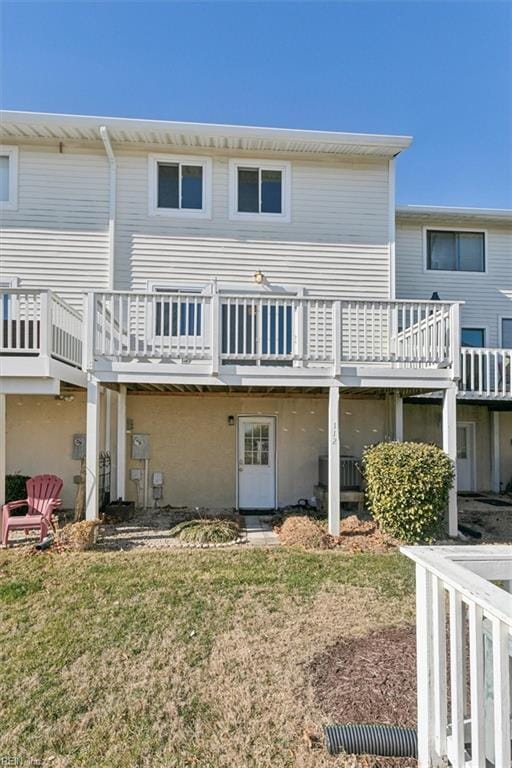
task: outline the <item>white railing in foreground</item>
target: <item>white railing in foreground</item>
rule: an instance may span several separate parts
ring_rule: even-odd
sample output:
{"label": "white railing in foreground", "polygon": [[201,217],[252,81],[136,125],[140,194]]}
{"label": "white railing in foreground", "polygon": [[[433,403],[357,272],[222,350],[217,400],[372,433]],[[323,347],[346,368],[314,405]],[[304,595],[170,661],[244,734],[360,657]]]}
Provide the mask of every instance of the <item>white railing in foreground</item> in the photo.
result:
{"label": "white railing in foreground", "polygon": [[416,367],[454,367],[458,367],[458,304],[414,301],[341,300],[327,297],[301,296],[268,292],[256,294],[218,293],[213,288],[209,293],[173,292],[143,293],[123,292],[93,293],[88,296],[87,305],[89,334],[88,367],[94,366],[94,357],[117,360],[141,358],[176,361],[210,361],[215,371],[219,364],[290,365],[316,365],[333,367],[335,374],[343,363],[385,363]]}
{"label": "white railing in foreground", "polygon": [[80,368],[82,360],[82,345],[83,323],[81,315],[52,291],[10,288],[0,292],[0,354],[9,355],[47,355]]}
{"label": "white railing in foreground", "polygon": [[420,768],[451,765],[455,768],[511,768],[512,606],[512,546],[489,546],[405,547],[401,551],[416,563],[418,699],[418,744]]}
{"label": "white railing in foreground", "polygon": [[463,347],[461,351],[460,391],[465,394],[474,394],[481,397],[502,398],[512,398],[512,349],[484,348],[475,348]]}

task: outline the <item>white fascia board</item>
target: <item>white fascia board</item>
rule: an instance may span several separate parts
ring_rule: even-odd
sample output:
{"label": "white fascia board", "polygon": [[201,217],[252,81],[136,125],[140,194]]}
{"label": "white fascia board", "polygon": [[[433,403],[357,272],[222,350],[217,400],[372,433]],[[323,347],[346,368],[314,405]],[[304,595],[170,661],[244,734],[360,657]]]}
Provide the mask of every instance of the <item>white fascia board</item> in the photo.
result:
{"label": "white fascia board", "polygon": [[65,129],[67,128],[97,130],[102,126],[113,131],[134,131],[142,134],[147,133],[149,140],[152,133],[167,132],[178,134],[192,134],[207,137],[229,137],[306,142],[316,142],[327,145],[343,144],[380,147],[396,154],[408,147],[413,139],[409,136],[327,131],[220,124],[214,124],[126,118],[45,113],[2,110],[0,114],[0,123],[14,123],[19,125],[34,126],[39,125]]}
{"label": "white fascia board", "polygon": [[474,218],[505,221],[512,223],[512,209],[472,208],[468,207],[431,206],[414,205],[396,206],[396,218],[418,218],[422,217],[435,219],[446,218]]}

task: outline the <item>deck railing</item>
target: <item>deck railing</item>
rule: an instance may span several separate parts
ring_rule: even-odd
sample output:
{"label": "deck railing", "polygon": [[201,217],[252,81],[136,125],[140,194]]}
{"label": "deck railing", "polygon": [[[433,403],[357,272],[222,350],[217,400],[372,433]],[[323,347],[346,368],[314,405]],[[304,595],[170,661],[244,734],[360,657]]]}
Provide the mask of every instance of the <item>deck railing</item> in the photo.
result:
{"label": "deck railing", "polygon": [[454,546],[450,547],[404,547],[402,552],[416,562],[417,616],[418,713],[418,735],[419,767],[424,768],[450,765],[454,768],[510,768],[511,760],[512,620],[512,546]]}
{"label": "deck railing", "polygon": [[459,390],[466,395],[474,395],[478,397],[484,397],[506,399],[512,399],[512,349],[484,348],[461,348],[461,366]]}
{"label": "deck railing", "polygon": [[176,362],[209,361],[213,367],[236,364],[331,367],[337,373],[342,363],[395,364],[410,367],[458,367],[458,305],[439,302],[352,300],[283,294],[196,293],[175,291],[150,293],[108,292],[90,294],[88,298],[89,336],[89,367],[93,367],[95,358],[107,358],[111,360],[148,359]]}
{"label": "deck railing", "polygon": [[83,320],[80,313],[51,291],[9,288],[0,292],[0,314],[2,319],[0,327],[0,355],[30,356],[47,355],[77,367],[81,367],[82,353]]}

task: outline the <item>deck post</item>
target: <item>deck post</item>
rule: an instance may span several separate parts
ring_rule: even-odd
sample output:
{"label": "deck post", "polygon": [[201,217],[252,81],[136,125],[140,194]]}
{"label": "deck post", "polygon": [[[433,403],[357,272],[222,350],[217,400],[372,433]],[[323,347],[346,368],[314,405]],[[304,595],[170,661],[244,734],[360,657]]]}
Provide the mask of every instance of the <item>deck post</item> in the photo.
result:
{"label": "deck post", "polygon": [[442,420],[442,429],[443,449],[452,461],[454,466],[454,481],[449,493],[448,510],[448,532],[450,537],[458,537],[457,483],[457,429],[456,414],[457,394],[456,383],[448,387],[443,393]]}
{"label": "deck post", "polygon": [[403,398],[399,392],[393,392],[393,403],[394,425],[394,440],[398,442],[403,442]]}
{"label": "deck post", "polygon": [[116,490],[117,497],[124,499],[126,491],[126,396],[127,388],[125,384],[120,384],[117,400],[117,447],[116,474],[117,479]]}
{"label": "deck post", "polygon": [[95,378],[90,377],[87,384],[87,417],[86,421],[87,429],[86,452],[86,520],[97,520],[99,499],[98,480],[99,443],[100,423],[100,400],[99,396],[100,388],[98,382]]}
{"label": "deck post", "polygon": [[491,486],[494,493],[500,493],[500,415],[499,411],[491,411],[491,418]]}
{"label": "deck post", "polygon": [[0,508],[5,502],[6,465],[6,394],[0,394]]}
{"label": "deck post", "polygon": [[340,532],[340,449],[339,426],[339,387],[335,385],[329,387],[328,428],[328,511],[329,533],[334,536],[338,536]]}

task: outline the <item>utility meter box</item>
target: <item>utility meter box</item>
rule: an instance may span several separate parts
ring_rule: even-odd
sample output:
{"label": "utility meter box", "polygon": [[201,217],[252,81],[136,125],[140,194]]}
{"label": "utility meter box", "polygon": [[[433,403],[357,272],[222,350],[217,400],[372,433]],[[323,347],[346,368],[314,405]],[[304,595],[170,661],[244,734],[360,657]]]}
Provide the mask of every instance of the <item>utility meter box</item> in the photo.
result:
{"label": "utility meter box", "polygon": [[141,481],[142,479],[142,469],[140,468],[131,468],[130,471],[130,479],[133,481]]}
{"label": "utility meter box", "polygon": [[164,482],[164,477],[162,472],[161,472],[155,471],[157,472],[153,472],[152,479],[152,485],[154,488],[163,486]]}
{"label": "utility meter box", "polygon": [[72,451],[72,459],[79,460],[85,458],[86,454],[86,434],[73,434]]}
{"label": "utility meter box", "polygon": [[148,434],[132,434],[132,459],[145,460],[150,459],[150,440]]}

